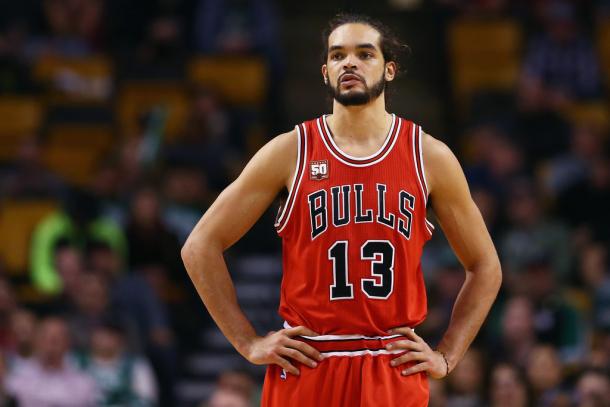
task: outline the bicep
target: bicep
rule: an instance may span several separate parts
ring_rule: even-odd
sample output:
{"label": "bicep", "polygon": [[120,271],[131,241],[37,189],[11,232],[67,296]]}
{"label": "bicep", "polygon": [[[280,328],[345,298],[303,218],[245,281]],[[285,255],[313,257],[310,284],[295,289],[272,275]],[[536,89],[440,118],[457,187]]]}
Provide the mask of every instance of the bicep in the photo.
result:
{"label": "bicep", "polygon": [[483,219],[479,210],[472,198],[462,169],[455,155],[443,144],[433,156],[431,168],[427,170],[431,177],[431,200],[433,209],[441,227],[456,255],[466,269],[471,269],[482,262],[491,259],[497,258],[494,247]]}

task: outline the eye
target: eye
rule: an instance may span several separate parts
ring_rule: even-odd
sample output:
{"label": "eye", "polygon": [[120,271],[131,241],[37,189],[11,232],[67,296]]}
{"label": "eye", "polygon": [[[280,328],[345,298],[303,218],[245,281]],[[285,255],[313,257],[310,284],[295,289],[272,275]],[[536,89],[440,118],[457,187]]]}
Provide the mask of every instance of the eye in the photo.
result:
{"label": "eye", "polygon": [[370,52],[362,52],[360,55],[362,59],[369,59],[373,57],[373,54]]}
{"label": "eye", "polygon": [[343,58],[343,55],[340,53],[333,53],[335,54],[331,54],[330,59],[333,60],[339,60]]}

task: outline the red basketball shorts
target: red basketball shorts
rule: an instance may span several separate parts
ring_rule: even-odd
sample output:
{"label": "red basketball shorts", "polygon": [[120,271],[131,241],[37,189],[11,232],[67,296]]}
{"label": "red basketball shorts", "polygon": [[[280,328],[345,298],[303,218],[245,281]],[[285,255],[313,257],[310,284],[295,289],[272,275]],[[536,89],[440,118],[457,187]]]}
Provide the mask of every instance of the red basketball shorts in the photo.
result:
{"label": "red basketball shorts", "polygon": [[400,372],[416,362],[411,362],[395,367],[390,366],[390,361],[405,351],[386,351],[385,346],[390,342],[403,339],[400,335],[381,337],[371,337],[352,335],[325,335],[316,337],[294,337],[311,345],[321,352],[323,358],[314,369],[295,361],[290,361],[301,371],[299,376],[289,374],[277,365],[269,365],[266,372],[261,403],[262,407],[309,407],[313,406],[328,407],[423,407],[428,406],[429,394],[428,379],[426,371],[404,377]]}

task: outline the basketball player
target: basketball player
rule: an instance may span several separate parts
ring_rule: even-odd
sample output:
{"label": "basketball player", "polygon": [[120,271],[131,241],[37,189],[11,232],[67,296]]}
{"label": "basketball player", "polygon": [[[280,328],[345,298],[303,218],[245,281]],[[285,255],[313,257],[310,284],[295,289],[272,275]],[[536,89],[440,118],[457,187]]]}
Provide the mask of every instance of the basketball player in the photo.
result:
{"label": "basketball player", "polygon": [[[383,25],[364,16],[341,15],[332,20],[325,38],[326,57],[321,76],[334,97],[332,113],[297,125],[293,131],[275,137],[254,156],[237,179],[224,190],[195,227],[181,252],[186,268],[210,314],[231,343],[249,362],[268,365],[262,397],[263,406],[426,406],[428,401],[428,377],[441,378],[451,372],[464,354],[480,328],[500,288],[501,274],[498,258],[482,217],[471,197],[460,164],[446,145],[424,132],[417,124],[386,112],[384,90],[397,74],[397,41]],[[279,313],[285,320],[284,328],[260,337],[240,310],[222,252],[236,242],[255,222],[285,187],[289,194],[278,213],[276,227],[283,244],[283,275]],[[434,351],[413,329],[426,317],[426,294],[420,263],[423,246],[433,233],[434,226],[426,219],[426,208],[430,206],[467,274],[456,301],[449,327]]]}

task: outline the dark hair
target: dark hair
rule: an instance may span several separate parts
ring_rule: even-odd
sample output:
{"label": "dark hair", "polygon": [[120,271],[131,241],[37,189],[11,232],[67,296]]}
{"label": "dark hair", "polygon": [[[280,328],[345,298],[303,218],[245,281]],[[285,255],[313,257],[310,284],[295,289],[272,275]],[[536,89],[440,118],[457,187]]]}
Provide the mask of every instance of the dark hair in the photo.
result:
{"label": "dark hair", "polygon": [[385,62],[393,61],[397,67],[397,75],[401,70],[401,58],[402,54],[410,55],[411,51],[410,47],[399,39],[388,26],[369,16],[361,14],[347,13],[339,13],[329,21],[327,27],[323,30],[322,35],[323,51],[321,55],[322,63],[326,63],[328,52],[328,40],[331,33],[337,28],[346,24],[364,24],[369,26],[379,32],[380,36],[380,48]]}

